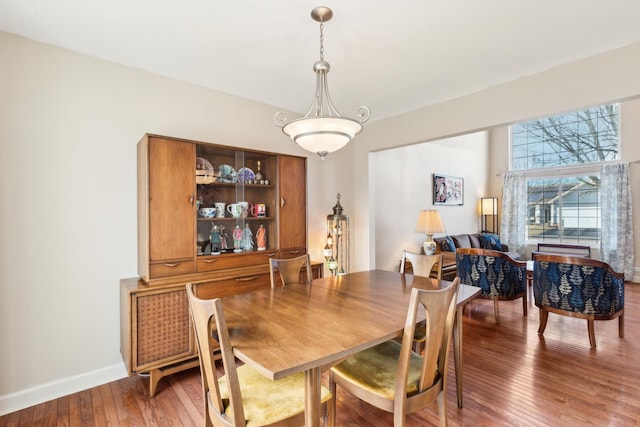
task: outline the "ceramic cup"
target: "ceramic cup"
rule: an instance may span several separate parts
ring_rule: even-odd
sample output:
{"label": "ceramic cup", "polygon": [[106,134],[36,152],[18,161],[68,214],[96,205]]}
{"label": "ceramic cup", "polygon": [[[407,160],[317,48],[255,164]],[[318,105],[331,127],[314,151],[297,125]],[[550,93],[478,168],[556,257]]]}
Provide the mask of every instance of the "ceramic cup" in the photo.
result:
{"label": "ceramic cup", "polygon": [[227,212],[231,214],[234,218],[237,218],[241,216],[243,211],[242,206],[238,203],[235,203],[227,205]]}
{"label": "ceramic cup", "polygon": [[257,203],[253,205],[251,209],[251,214],[255,217],[265,217],[266,215],[266,205],[262,203]]}
{"label": "ceramic cup", "polygon": [[222,218],[225,216],[226,208],[226,204],[222,202],[216,202],[218,203],[214,203],[214,205],[216,209],[217,216],[218,218]]}
{"label": "ceramic cup", "polygon": [[216,207],[208,207],[204,208],[200,208],[199,211],[200,216],[204,217],[205,218],[211,218],[215,217],[216,213]]}

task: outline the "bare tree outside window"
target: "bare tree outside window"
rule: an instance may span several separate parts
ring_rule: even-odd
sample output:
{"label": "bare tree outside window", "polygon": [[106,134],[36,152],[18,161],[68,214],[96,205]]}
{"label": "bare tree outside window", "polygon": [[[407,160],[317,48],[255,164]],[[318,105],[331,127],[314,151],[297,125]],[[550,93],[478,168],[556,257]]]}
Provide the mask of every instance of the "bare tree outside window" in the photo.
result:
{"label": "bare tree outside window", "polygon": [[[600,199],[599,195],[600,181],[597,164],[617,159],[619,148],[619,104],[610,104],[570,113],[551,116],[513,125],[511,129],[512,157],[512,170],[536,171],[536,178],[528,178],[528,204],[527,239],[537,241],[551,240],[572,243],[590,242],[595,244],[600,238]],[[567,173],[572,166],[594,164],[593,172],[576,174]],[[544,173],[546,167],[550,172]]]}

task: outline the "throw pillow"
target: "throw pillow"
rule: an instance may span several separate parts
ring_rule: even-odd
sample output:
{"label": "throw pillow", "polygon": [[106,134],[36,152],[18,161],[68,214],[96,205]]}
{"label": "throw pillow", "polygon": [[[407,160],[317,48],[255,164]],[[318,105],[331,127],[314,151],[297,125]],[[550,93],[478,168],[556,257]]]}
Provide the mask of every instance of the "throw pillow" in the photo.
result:
{"label": "throw pillow", "polygon": [[456,247],[454,243],[452,238],[449,236],[445,236],[444,240],[442,242],[442,250],[445,252],[454,252],[456,251]]}
{"label": "throw pillow", "polygon": [[483,245],[482,245],[484,249],[488,249],[502,251],[502,246],[499,235],[488,233],[481,233],[481,237]]}

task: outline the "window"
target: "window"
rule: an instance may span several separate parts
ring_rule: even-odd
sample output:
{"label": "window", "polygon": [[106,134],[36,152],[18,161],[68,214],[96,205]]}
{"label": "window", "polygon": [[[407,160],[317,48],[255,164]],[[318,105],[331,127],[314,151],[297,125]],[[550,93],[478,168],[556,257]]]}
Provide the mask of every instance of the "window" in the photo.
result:
{"label": "window", "polygon": [[593,185],[593,176],[583,176],[579,177],[565,177],[553,179],[527,179],[528,198],[527,239],[531,241],[561,241],[567,243],[587,243],[599,241],[600,231],[599,185]]}
{"label": "window", "polygon": [[601,163],[617,159],[619,150],[618,126],[619,104],[611,104],[570,113],[551,116],[516,124],[511,127],[511,169],[526,171],[528,196],[526,238],[528,242],[549,241],[579,244],[598,244],[600,237],[600,188],[599,167]]}
{"label": "window", "polygon": [[512,170],[522,170],[564,166],[616,160],[618,156],[618,104],[611,104],[581,111],[559,115],[552,116],[513,125],[511,129],[512,157]]}

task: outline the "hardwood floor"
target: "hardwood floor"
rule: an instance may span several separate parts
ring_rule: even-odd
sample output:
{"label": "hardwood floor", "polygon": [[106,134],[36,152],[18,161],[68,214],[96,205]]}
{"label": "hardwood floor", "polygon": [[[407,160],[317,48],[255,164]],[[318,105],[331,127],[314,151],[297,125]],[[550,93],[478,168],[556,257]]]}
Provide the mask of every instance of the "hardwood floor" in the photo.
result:
{"label": "hardwood floor", "polygon": [[[596,322],[597,349],[590,349],[585,320],[551,314],[543,339],[537,335],[538,311],[530,297],[529,316],[523,317],[521,300],[500,303],[501,325],[494,325],[492,301],[480,300],[473,301],[464,313],[464,408],[457,408],[452,356],[449,369],[447,402],[449,426],[636,426],[640,425],[640,306],[640,285],[627,283],[626,287],[625,316],[625,339],[618,338],[617,320]],[[139,377],[127,378],[41,404],[0,417],[0,426],[94,426],[153,426],[158,425],[193,426],[202,425],[203,410],[199,371],[194,369],[161,380],[155,398],[147,398],[147,380]],[[392,426],[392,416],[363,403],[338,388],[337,426]],[[406,423],[410,426],[437,426],[438,422],[435,407],[409,416]]]}

